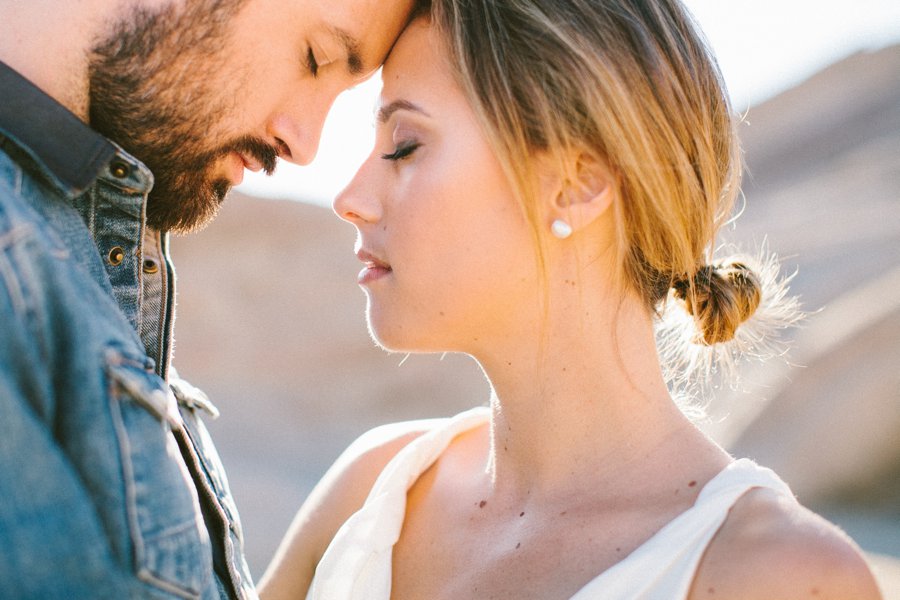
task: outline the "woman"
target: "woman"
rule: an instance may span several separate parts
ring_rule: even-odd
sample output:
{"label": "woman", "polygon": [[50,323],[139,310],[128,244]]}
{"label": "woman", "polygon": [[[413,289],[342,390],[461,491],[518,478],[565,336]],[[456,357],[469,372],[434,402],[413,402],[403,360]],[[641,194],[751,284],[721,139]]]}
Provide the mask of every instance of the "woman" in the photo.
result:
{"label": "woman", "polygon": [[688,16],[676,0],[435,0],[431,17],[412,22],[385,63],[375,151],[334,205],[337,213],[356,227],[370,330],[382,347],[401,352],[464,352],[478,360],[493,387],[490,407],[477,408],[450,419],[390,425],[365,434],[344,453],[305,503],[262,586],[264,598],[368,599],[554,598],[878,598],[877,588],[857,548],[836,528],[800,506],[773,472],[730,456],[697,429],[673,401],[656,345],[654,325],[667,308],[690,311],[697,348],[727,342],[759,305],[790,322],[781,292],[745,262],[712,261],[708,253],[737,193],[738,156],[730,114],[717,71]]}

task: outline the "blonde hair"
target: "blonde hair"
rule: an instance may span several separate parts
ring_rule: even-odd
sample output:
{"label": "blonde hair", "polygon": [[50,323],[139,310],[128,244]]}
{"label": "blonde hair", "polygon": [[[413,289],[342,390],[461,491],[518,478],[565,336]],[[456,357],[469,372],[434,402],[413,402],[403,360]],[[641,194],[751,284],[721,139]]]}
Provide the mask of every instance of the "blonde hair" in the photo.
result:
{"label": "blonde hair", "polygon": [[658,314],[671,288],[693,317],[700,334],[695,340],[708,345],[732,339],[738,326],[760,305],[760,281],[745,264],[710,265],[716,233],[730,215],[739,186],[741,163],[733,116],[718,67],[690,14],[677,0],[431,0],[431,19],[446,40],[453,68],[503,166],[518,191],[523,209],[539,239],[543,226],[538,219],[532,158],[539,152],[564,168],[573,152],[610,166],[617,189],[617,246],[622,275],[650,309]]}

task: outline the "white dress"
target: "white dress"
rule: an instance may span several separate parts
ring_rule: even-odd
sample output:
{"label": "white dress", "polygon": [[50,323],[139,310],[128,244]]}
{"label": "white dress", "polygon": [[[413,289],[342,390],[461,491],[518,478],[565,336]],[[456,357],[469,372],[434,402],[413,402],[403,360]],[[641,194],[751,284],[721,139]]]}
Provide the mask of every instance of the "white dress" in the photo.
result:
{"label": "white dress", "polygon": [[[338,531],[319,563],[306,600],[390,600],[392,565],[392,548],[399,538],[405,515],[407,491],[424,471],[435,462],[456,435],[479,426],[490,419],[490,410],[480,406],[447,419],[409,444],[390,461],[378,478],[362,508],[348,519]],[[794,498],[788,487],[773,471],[758,466],[747,458],[731,463],[704,486],[693,506],[670,522],[628,556],[596,577],[575,594],[570,600],[669,600],[686,598],[703,553],[736,501],[751,488],[768,488]]]}

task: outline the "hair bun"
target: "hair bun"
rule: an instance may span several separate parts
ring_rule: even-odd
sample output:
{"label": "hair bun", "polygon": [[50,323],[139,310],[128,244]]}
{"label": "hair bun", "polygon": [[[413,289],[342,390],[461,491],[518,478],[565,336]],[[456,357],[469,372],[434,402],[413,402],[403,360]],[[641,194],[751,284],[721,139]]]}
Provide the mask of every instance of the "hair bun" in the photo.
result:
{"label": "hair bun", "polygon": [[744,263],[735,261],[723,264],[702,266],[694,275],[674,283],[673,288],[676,297],[682,301],[687,312],[692,315],[699,334],[696,341],[708,345],[726,342],[734,338],[739,325],[752,316],[759,306],[762,296],[762,288],[759,277]]}

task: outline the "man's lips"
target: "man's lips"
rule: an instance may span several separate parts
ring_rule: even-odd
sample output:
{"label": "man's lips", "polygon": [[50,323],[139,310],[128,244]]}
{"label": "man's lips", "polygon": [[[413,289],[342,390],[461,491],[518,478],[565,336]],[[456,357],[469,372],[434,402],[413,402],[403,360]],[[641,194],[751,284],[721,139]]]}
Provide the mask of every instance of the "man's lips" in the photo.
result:
{"label": "man's lips", "polygon": [[254,172],[261,172],[264,168],[262,162],[242,152],[233,151],[229,154],[231,167],[228,167],[229,171],[227,178],[232,185],[236,186],[242,183],[244,176],[244,169]]}
{"label": "man's lips", "polygon": [[225,157],[224,168],[226,172],[224,176],[232,186],[237,186],[242,183],[246,166],[244,158],[240,153],[234,152],[230,152]]}
{"label": "man's lips", "polygon": [[358,276],[358,284],[364,285],[375,281],[389,274],[392,270],[389,264],[368,251],[361,249],[356,252],[357,258],[364,264],[364,268],[360,272]]}
{"label": "man's lips", "polygon": [[238,156],[243,160],[244,168],[253,172],[258,172],[263,170],[264,166],[261,161],[250,155],[246,153],[242,152],[237,152]]}

